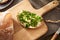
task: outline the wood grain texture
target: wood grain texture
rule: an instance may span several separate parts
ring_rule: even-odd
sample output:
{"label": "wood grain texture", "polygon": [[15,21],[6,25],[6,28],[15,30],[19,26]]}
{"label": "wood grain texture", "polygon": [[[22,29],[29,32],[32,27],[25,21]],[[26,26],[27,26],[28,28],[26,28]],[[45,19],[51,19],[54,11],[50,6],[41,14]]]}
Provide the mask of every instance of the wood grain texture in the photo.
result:
{"label": "wood grain texture", "polygon": [[[28,0],[24,0],[6,11],[9,11],[9,13],[11,13],[12,14],[13,18],[17,24],[18,23],[15,27],[20,30],[16,31],[16,33],[14,34],[14,39],[13,40],[34,40],[37,39],[38,37],[40,37],[43,35],[48,31],[48,29],[44,21],[42,23],[42,25],[39,28],[36,28],[36,29],[26,29],[22,27],[19,23],[19,21],[18,21],[16,16],[17,16],[18,12],[22,11],[22,10],[27,10],[28,11],[36,13],[38,15],[42,16],[42,15],[45,12],[45,10],[43,10],[43,9],[46,9],[44,7],[42,9],[37,10],[32,7]],[[48,6],[48,8],[46,12],[51,8],[51,6],[50,7]],[[52,6],[52,7],[56,7],[58,4],[55,5],[55,6]],[[19,27],[18,25],[20,25]],[[19,29],[21,27],[21,29]],[[40,10],[42,10],[40,11]],[[50,4],[51,5],[51,4]],[[42,12],[42,13],[41,13]],[[41,14],[40,14],[41,13]],[[16,30],[16,29],[15,30]]]}

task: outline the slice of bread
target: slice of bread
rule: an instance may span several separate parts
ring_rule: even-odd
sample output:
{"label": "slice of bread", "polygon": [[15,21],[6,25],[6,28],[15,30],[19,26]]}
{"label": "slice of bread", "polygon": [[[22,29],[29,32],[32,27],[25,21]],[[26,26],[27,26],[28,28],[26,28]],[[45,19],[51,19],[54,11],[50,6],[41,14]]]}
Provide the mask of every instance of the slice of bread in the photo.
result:
{"label": "slice of bread", "polygon": [[0,24],[0,33],[1,37],[0,35],[0,40],[14,40],[12,39],[13,37],[14,30],[13,27],[13,22],[11,14],[9,13],[6,14],[2,13],[4,16],[2,18],[0,14],[0,19],[3,18],[3,21],[1,22],[3,22],[1,26]]}
{"label": "slice of bread", "polygon": [[[44,21],[40,22],[36,25],[38,26],[32,27],[34,26],[29,26],[30,30],[31,29],[39,28],[42,24],[43,22]],[[25,25],[23,24],[19,21],[18,22],[25,28]]]}
{"label": "slice of bread", "polygon": [[3,18],[3,22],[1,19],[0,21],[2,21],[2,25],[0,25],[0,29],[4,29],[8,27],[13,24],[12,17],[10,13],[7,13],[4,17],[0,17]]}

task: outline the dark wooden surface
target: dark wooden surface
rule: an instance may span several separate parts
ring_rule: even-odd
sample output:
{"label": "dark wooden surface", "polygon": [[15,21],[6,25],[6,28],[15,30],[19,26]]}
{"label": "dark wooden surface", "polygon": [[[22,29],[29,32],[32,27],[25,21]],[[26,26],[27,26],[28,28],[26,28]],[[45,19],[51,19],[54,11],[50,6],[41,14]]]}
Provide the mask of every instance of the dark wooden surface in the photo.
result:
{"label": "dark wooden surface", "polygon": [[[36,39],[39,40],[50,40],[54,32],[55,33],[56,32],[60,25],[60,23],[57,24],[49,23],[46,22],[46,23],[48,27],[48,32],[40,38]],[[60,20],[60,4],[59,6],[45,14],[46,15],[43,15],[44,20],[49,20],[47,19],[54,20]],[[38,9],[42,7],[48,3],[52,1],[53,0],[30,0],[30,1],[32,5],[35,9]],[[2,10],[0,10],[1,11],[6,11],[7,10],[22,0],[14,0],[12,4],[6,8]],[[59,38],[60,36],[56,39],[58,40],[59,39],[60,40]]]}

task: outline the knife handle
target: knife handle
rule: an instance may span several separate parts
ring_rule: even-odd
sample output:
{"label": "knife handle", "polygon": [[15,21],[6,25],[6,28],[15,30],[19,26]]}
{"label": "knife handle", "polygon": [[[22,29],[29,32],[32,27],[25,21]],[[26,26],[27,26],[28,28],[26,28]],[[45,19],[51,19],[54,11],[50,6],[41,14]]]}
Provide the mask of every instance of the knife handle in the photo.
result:
{"label": "knife handle", "polygon": [[52,40],[56,40],[56,39],[58,35],[56,32],[51,39]]}

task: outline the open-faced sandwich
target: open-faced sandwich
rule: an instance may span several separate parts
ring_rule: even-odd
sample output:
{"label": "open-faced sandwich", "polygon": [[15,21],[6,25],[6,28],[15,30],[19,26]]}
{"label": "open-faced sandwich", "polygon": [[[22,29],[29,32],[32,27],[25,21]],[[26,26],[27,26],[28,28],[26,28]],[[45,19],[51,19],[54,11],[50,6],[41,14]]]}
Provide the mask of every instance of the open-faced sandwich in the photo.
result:
{"label": "open-faced sandwich", "polygon": [[39,16],[34,13],[28,11],[24,11],[24,10],[18,14],[17,17],[18,21],[26,28],[36,28],[41,26],[42,21],[42,17]]}
{"label": "open-faced sandwich", "polygon": [[4,4],[5,3],[9,1],[7,0],[0,0],[0,4]]}
{"label": "open-faced sandwich", "polygon": [[4,11],[4,13],[0,13],[0,40],[12,40],[14,30],[13,29],[13,23],[12,19],[11,14],[7,13],[7,15]]}

